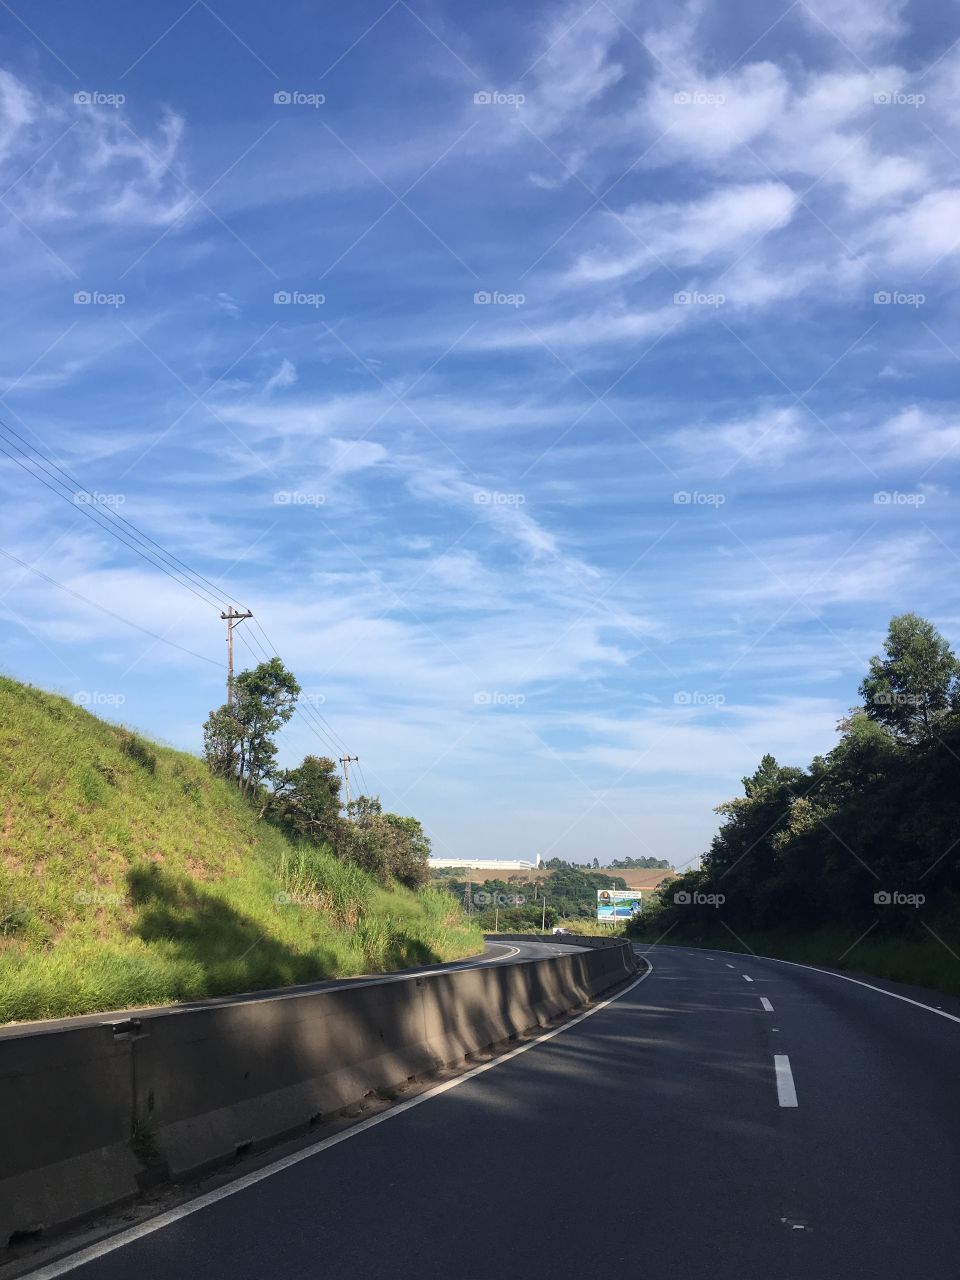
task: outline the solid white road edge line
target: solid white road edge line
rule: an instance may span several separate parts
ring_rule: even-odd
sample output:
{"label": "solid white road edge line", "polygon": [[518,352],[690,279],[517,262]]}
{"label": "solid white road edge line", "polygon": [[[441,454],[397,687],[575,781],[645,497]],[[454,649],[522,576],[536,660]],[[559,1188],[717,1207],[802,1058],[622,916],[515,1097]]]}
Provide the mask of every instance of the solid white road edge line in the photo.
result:
{"label": "solid white road edge line", "polygon": [[765,997],[761,997],[761,1004],[764,1010],[768,1012],[773,1012],[773,1008],[772,1004],[769,999]]}
{"label": "solid white road edge line", "polygon": [[[960,1017],[906,996],[880,988],[868,983],[831,970],[778,958],[754,953],[754,958],[801,968],[852,983],[866,988],[870,990],[912,1005],[954,1022],[960,1024]],[[719,954],[741,954],[721,950]]]}
{"label": "solid white road edge line", "polygon": [[254,1171],[228,1184],[77,1252],[22,1275],[19,1280],[53,1280],[119,1249],[290,1168],[438,1096],[552,1039],[606,1008],[631,991],[654,972],[652,964],[645,956],[647,971],[626,987],[560,1026],[549,1031],[497,1058],[473,1068],[461,1075],[348,1129]]}
{"label": "solid white road edge line", "polygon": [[798,1103],[795,1085],[788,1055],[774,1055],[778,1100],[780,1107],[797,1107]]}

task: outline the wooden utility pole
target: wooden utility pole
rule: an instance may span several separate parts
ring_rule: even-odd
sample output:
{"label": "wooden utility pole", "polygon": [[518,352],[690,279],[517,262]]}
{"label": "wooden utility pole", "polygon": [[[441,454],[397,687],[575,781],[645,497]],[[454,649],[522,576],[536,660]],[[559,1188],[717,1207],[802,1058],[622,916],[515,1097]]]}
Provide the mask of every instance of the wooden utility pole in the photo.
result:
{"label": "wooden utility pole", "polygon": [[343,755],[339,758],[344,770],[345,782],[346,805],[349,809],[350,799],[350,786],[349,767],[351,762],[358,762],[358,756]]}
{"label": "wooden utility pole", "polygon": [[232,706],[233,700],[233,678],[234,668],[233,645],[233,629],[239,622],[253,617],[252,612],[248,611],[243,612],[235,611],[232,606],[225,612],[221,612],[221,619],[227,621],[228,671],[227,687],[228,695],[228,706]]}

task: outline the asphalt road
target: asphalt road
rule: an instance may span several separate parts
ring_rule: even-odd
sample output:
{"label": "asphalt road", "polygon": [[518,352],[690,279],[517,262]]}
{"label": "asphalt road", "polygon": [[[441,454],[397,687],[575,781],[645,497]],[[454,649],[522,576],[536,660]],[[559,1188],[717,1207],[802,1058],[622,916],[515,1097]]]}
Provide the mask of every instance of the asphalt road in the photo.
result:
{"label": "asphalt road", "polygon": [[378,1116],[240,1190],[176,1210],[155,1229],[76,1266],[70,1259],[35,1275],[71,1274],[81,1280],[181,1280],[258,1280],[327,1275],[342,1280],[476,1280],[507,1277],[643,1275],[659,1280],[955,1280],[960,1273],[960,1003],[926,995],[916,997],[952,1012],[952,1018],[833,975],[757,959],[660,947],[649,949],[654,971],[598,1011],[416,1103]]}

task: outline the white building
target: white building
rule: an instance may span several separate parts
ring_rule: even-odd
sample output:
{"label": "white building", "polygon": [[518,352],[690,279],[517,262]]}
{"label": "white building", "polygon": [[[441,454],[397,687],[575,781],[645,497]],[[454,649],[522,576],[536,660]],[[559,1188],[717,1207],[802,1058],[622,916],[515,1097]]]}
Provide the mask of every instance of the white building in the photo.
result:
{"label": "white building", "polygon": [[542,859],[538,853],[535,861],[517,860],[509,860],[490,858],[448,858],[440,856],[434,856],[429,859],[430,869],[445,869],[506,872],[535,871],[541,867]]}

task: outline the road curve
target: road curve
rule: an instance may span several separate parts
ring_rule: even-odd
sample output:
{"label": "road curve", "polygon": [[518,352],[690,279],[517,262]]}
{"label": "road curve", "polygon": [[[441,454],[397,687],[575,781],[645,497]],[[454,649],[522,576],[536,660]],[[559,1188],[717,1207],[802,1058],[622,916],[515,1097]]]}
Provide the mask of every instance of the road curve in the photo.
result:
{"label": "road curve", "polygon": [[168,1009],[186,1010],[218,1004],[247,1003],[277,997],[293,997],[302,993],[406,981],[423,974],[440,973],[498,963],[512,963],[558,955],[585,948],[539,941],[492,942],[487,940],[482,953],[459,960],[411,967],[379,974],[325,980],[273,989],[268,989],[164,1006],[151,1006],[93,1013],[68,1017],[6,1024],[0,1027],[0,1040],[6,1036],[20,1036],[26,1031],[41,1033],[94,1024],[112,1023],[133,1017],[146,1017]]}
{"label": "road curve", "polygon": [[80,1280],[162,1280],[194,1274],[209,1280],[275,1280],[326,1273],[342,1280],[573,1276],[643,1275],[670,1280],[953,1280],[960,1272],[960,1223],[955,1202],[960,1181],[960,1022],[920,1005],[925,998],[960,1018],[959,1003],[928,995],[915,1004],[828,973],[751,957],[661,947],[648,949],[653,971],[590,1013],[525,1048],[264,1170],[122,1236],[32,1273],[39,1280],[70,1274]]}

